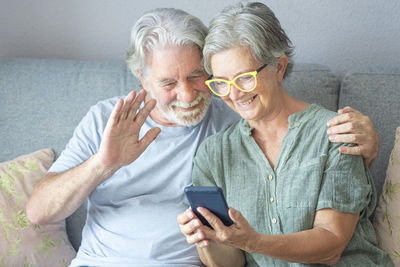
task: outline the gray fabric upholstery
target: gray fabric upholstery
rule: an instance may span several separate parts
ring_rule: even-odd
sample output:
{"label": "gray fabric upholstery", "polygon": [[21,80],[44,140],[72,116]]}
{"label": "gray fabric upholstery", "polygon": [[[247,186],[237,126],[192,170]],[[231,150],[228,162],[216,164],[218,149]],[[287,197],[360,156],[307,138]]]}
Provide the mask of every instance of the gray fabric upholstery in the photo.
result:
{"label": "gray fabric upholstery", "polygon": [[379,196],[386,176],[386,171],[390,154],[394,144],[395,132],[396,127],[400,126],[400,68],[385,69],[377,68],[365,68],[354,70],[346,74],[341,85],[339,107],[352,106],[371,118],[377,130],[380,139],[379,152],[378,156],[373,163],[371,167],[371,173],[374,179]]}
{"label": "gray fabric upholstery", "polygon": [[4,59],[0,62],[0,107],[2,116],[0,116],[0,147],[4,148],[0,155],[0,162],[5,160],[46,147],[52,148],[58,156],[71,136],[74,129],[91,105],[102,99],[125,94],[129,89],[138,88],[138,82],[122,62],[107,62],[58,60]]}
{"label": "gray fabric upholstery", "polygon": [[[139,90],[139,83],[122,62],[108,61],[84,61],[62,60],[28,59],[0,59],[0,136],[0,161],[6,161],[19,155],[32,152],[36,150],[48,147],[54,149],[57,156],[62,151],[80,120],[86,113],[90,106],[103,99],[118,95],[124,95],[131,90]],[[306,101],[319,104],[329,109],[336,111],[338,101],[341,106],[350,105],[364,112],[372,118],[379,132],[381,143],[379,156],[373,166],[372,172],[380,192],[385,174],[389,154],[393,144],[395,127],[400,125],[400,88],[400,75],[398,70],[384,71],[356,71],[348,74],[344,77],[339,98],[339,80],[327,67],[311,64],[296,64],[293,72],[283,83],[289,94]],[[67,219],[67,230],[69,238],[75,249],[79,247],[81,239],[81,232],[86,216],[86,206],[84,205]]]}
{"label": "gray fabric upholstery", "polygon": [[310,103],[316,103],[324,107],[333,111],[337,111],[339,92],[339,86],[340,84],[338,79],[327,67],[314,64],[295,64],[291,74],[283,81],[283,86],[288,93],[294,97]]}

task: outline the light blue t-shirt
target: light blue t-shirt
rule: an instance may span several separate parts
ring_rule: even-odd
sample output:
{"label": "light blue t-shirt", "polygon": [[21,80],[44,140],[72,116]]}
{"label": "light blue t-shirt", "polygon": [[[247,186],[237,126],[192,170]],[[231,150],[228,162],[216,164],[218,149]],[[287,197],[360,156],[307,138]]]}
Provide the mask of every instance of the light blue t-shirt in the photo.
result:
{"label": "light blue t-shirt", "polygon": [[[139,158],[131,164],[122,168],[111,177],[99,185],[88,197],[88,215],[82,234],[82,242],[76,258],[72,261],[71,266],[142,266],[176,266],[202,266],[195,246],[187,244],[185,237],[180,232],[176,217],[188,207],[184,194],[184,187],[191,185],[192,160],[199,144],[207,137],[225,128],[240,118],[221,100],[213,97],[210,107],[204,119],[197,125],[193,127],[168,127],[159,125],[148,117],[140,132],[141,137],[150,129],[157,126],[161,128],[161,132],[155,140]],[[60,156],[50,169],[51,172],[62,172],[72,168],[84,162],[99,149],[102,134],[109,116],[118,99],[118,97],[99,102],[92,107],[75,130],[73,136]]]}

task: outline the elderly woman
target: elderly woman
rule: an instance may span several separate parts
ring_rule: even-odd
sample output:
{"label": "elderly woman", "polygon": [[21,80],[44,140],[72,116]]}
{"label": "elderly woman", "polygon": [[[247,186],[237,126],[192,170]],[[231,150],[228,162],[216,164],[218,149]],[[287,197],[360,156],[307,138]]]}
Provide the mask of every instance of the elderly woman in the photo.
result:
{"label": "elderly woman", "polygon": [[214,75],[205,83],[243,118],[223,132],[209,138],[198,149],[193,168],[193,184],[204,186],[216,185],[222,188],[229,204],[229,214],[234,224],[228,227],[209,211],[203,208],[198,209],[214,229],[203,225],[190,209],[178,216],[178,222],[189,243],[196,243],[202,261],[208,266],[243,266],[246,260],[247,266],[301,266],[305,263],[336,264],[340,266],[393,266],[388,255],[377,246],[374,230],[368,218],[374,210],[376,195],[371,176],[361,157],[339,153],[338,147],[344,144],[330,143],[327,134],[327,122],[336,114],[315,104],[309,104],[288,95],[282,86],[282,81],[290,69],[292,50],[291,43],[271,10],[262,3],[244,3],[224,9],[211,23],[204,50],[205,68]]}

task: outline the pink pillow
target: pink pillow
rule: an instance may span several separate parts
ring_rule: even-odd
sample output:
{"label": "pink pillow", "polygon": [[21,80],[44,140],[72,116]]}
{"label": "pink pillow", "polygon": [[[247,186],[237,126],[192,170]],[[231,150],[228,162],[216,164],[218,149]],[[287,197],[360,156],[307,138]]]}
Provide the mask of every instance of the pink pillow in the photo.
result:
{"label": "pink pillow", "polygon": [[377,235],[378,243],[381,248],[388,252],[395,266],[400,267],[400,126],[396,130],[396,135],[394,147],[391,154],[387,170],[386,177],[383,189],[375,214],[374,221],[374,225]]}
{"label": "pink pillow", "polygon": [[67,266],[72,260],[75,257],[76,253],[69,241],[66,232],[65,225],[65,221],[43,225],[34,225],[30,223],[26,216],[24,208],[27,200],[36,182],[43,177],[54,160],[54,152],[50,149],[43,149],[30,154],[24,155],[10,161],[0,163],[0,266]]}

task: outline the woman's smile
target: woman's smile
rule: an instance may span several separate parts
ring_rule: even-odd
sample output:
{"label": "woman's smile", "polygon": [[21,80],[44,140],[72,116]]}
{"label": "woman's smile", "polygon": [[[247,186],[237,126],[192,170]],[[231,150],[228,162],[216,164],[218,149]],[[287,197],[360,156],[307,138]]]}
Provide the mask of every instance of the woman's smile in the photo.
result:
{"label": "woman's smile", "polygon": [[241,99],[237,101],[235,101],[235,106],[236,106],[241,109],[247,109],[251,107],[253,102],[257,98],[258,94],[255,95],[249,98],[247,96],[245,99]]}

